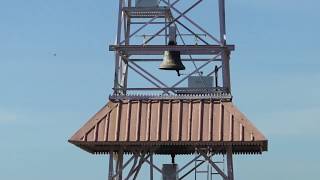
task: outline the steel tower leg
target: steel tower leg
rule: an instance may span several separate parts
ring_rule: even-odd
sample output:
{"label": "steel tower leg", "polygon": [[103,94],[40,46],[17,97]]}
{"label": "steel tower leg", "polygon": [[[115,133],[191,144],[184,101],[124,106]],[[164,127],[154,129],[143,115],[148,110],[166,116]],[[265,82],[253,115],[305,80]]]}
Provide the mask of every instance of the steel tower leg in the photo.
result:
{"label": "steel tower leg", "polygon": [[[229,64],[230,58],[229,54],[231,53],[227,50],[225,50],[222,54],[222,69],[223,87],[229,92],[231,92],[231,88],[230,71],[230,66]],[[225,46],[226,46],[226,32],[225,13],[225,0],[219,0],[219,12],[220,30],[220,40],[222,45]]]}
{"label": "steel tower leg", "polygon": [[[124,57],[119,54],[119,52],[115,52],[115,68],[114,89],[114,94],[126,94],[127,85],[128,67],[128,61],[127,63],[129,57]],[[131,7],[132,2],[130,1],[132,0],[119,0],[119,4],[118,23],[116,40],[115,45],[118,45],[122,44],[122,40],[124,38],[124,41],[125,45],[129,45],[130,41],[131,21],[130,17],[125,16],[123,11],[122,8],[125,7]],[[122,37],[122,31],[123,33],[123,38]]]}
{"label": "steel tower leg", "polygon": [[151,164],[153,164],[153,154],[151,154],[150,157],[150,164],[151,162],[150,167],[150,180],[153,180],[153,168]]}
{"label": "steel tower leg", "polygon": [[232,147],[228,147],[227,150],[227,163],[228,175],[228,179],[230,180],[234,180],[233,164],[233,160]]}
{"label": "steel tower leg", "polygon": [[[118,52],[116,52],[115,55],[115,73],[114,84],[114,88],[120,88],[119,83],[121,82],[119,82],[121,74],[119,71],[120,71],[120,64],[121,58]],[[123,0],[119,0],[119,4],[118,21],[118,26],[117,31],[116,44],[119,45],[120,43],[121,38],[121,34],[122,26],[121,28],[122,22],[122,14]],[[119,93],[119,92],[120,91],[116,92]]]}
{"label": "steel tower leg", "polygon": [[109,171],[108,180],[112,180],[113,178],[113,153],[111,150],[109,157]]}
{"label": "steel tower leg", "polygon": [[118,180],[122,180],[122,176],[123,164],[123,151],[120,151],[117,155],[117,160],[116,173],[118,174],[116,178]]}

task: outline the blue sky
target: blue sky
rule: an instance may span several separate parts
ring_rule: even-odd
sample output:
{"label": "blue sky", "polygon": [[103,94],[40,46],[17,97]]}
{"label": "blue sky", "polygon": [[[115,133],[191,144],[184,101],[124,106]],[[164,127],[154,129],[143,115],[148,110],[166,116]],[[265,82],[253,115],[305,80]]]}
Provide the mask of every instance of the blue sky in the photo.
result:
{"label": "blue sky", "polygon": [[[0,0],[0,135],[2,139],[0,146],[0,179],[16,180],[21,179],[42,179],[46,180],[61,179],[105,179],[107,174],[107,158],[102,156],[93,156],[67,143],[67,139],[92,115],[107,102],[113,84],[113,53],[107,51],[107,45],[114,43],[116,29],[117,1],[103,0],[71,0],[67,1],[59,0],[52,1],[34,0]],[[235,158],[235,173],[238,180],[253,180],[286,179],[295,180],[316,178],[320,159],[318,155],[320,148],[319,142],[320,84],[319,58],[320,26],[320,1],[314,0],[299,1],[295,0],[259,0],[228,0],[227,5],[228,42],[236,45],[236,50],[232,55],[231,67],[234,102],[269,139],[269,151],[261,156],[240,156]],[[212,28],[209,18],[200,18],[197,22],[201,24],[207,24],[207,28]],[[209,6],[199,6],[203,11],[212,12]]]}

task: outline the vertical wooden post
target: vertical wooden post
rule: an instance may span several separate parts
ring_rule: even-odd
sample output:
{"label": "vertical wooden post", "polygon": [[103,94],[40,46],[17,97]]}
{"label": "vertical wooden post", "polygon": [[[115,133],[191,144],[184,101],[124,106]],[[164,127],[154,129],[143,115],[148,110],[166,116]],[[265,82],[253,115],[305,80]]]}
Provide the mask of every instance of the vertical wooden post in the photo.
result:
{"label": "vertical wooden post", "polygon": [[233,164],[233,159],[232,155],[233,157],[232,150],[232,146],[229,146],[227,149],[227,162],[228,176],[228,180],[234,180]]}

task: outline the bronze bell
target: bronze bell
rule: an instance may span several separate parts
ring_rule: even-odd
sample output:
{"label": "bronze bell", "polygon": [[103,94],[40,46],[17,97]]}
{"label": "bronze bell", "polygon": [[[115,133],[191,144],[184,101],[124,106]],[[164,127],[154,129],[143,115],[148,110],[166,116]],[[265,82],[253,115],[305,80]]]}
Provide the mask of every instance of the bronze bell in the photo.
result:
{"label": "bronze bell", "polygon": [[[181,58],[180,51],[165,51],[163,61],[160,66],[159,69],[164,70],[176,70],[178,74],[179,77],[180,75],[179,70],[185,70],[185,66],[182,63]],[[177,44],[173,41],[170,41],[168,45],[175,45]]]}

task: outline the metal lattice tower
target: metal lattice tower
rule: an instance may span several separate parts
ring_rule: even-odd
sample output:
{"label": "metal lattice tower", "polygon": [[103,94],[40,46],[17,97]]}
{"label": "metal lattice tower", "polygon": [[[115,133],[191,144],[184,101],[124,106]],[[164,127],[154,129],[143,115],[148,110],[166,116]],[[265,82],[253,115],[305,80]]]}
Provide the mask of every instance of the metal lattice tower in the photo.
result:
{"label": "metal lattice tower", "polygon": [[[229,62],[230,58],[230,52],[234,49],[234,45],[227,45],[226,38],[225,13],[224,1],[219,1],[219,13],[220,39],[214,36],[188,17],[187,13],[197,7],[203,0],[196,1],[188,8],[182,12],[174,6],[180,1],[176,1],[171,4],[165,0],[160,2],[165,6],[149,7],[132,7],[131,1],[123,1],[119,0],[119,13],[117,37],[115,45],[110,46],[110,50],[115,51],[116,57],[114,88],[114,94],[121,95],[126,95],[128,91],[139,91],[139,93],[144,93],[147,91],[163,92],[169,94],[177,94],[182,91],[192,89],[180,86],[189,77],[195,74],[199,74],[201,70],[213,63],[218,63],[218,69],[216,69],[212,66],[212,71],[203,76],[209,76],[215,73],[216,70],[221,70],[222,79],[221,84],[217,87],[205,87],[196,90],[200,92],[214,92],[218,89],[226,93],[231,93],[230,72]],[[145,63],[159,61],[163,59],[151,58],[146,58],[149,56],[162,56],[164,51],[176,50],[186,57],[182,60],[185,62],[205,62],[191,71],[184,77],[172,85],[168,85],[160,78],[151,73],[149,68],[144,68],[137,63]],[[128,70],[129,68],[141,76],[147,81],[155,86],[150,88],[144,87],[128,87]],[[164,25],[158,29],[153,35],[145,35],[146,40],[141,44],[132,41],[138,33],[150,26],[160,25]],[[178,30],[178,40],[181,40],[181,45],[172,46],[168,46],[168,30],[170,26],[176,26]],[[200,43],[196,44],[185,44],[184,35],[193,35]],[[181,22],[181,18],[187,20],[189,24],[193,25],[198,32],[196,32]],[[152,44],[154,40],[159,37],[163,37],[164,41],[155,41],[157,44]],[[131,33],[132,27],[137,25],[141,26]],[[181,34],[179,29],[185,30],[190,34]],[[206,56],[206,58],[195,58],[192,56]],[[177,17],[173,17],[173,10],[177,15]],[[202,35],[206,36],[205,40]]]}
{"label": "metal lattice tower", "polygon": [[[225,180],[234,180],[233,159],[233,154],[259,154],[267,150],[268,142],[264,136],[232,103],[230,72],[230,56],[235,47],[227,43],[225,16],[225,0],[217,0],[218,38],[201,26],[189,16],[190,12],[201,5],[205,1],[212,0],[194,0],[185,5],[185,0],[137,0],[135,4],[130,0],[119,0],[118,13],[118,22],[116,43],[110,46],[109,50],[115,52],[115,71],[113,93],[109,98],[109,102],[70,138],[69,142],[92,154],[109,154],[109,180],[135,179],[139,177],[142,167],[147,164],[150,168],[148,178],[144,174],[143,179],[155,179],[154,170],[166,180],[185,179],[194,171],[197,176],[198,168],[204,163],[208,164],[208,179],[214,172]],[[159,70],[155,63],[160,63],[165,52],[178,52],[180,61],[187,67],[180,77],[173,72]],[[159,167],[155,155],[166,155],[171,156],[172,162]],[[175,161],[175,157],[179,155],[190,155],[190,160],[179,168]],[[226,155],[226,171],[216,162],[211,158],[220,155]],[[197,79],[199,83],[189,83]],[[170,44],[174,38],[175,44]]]}

